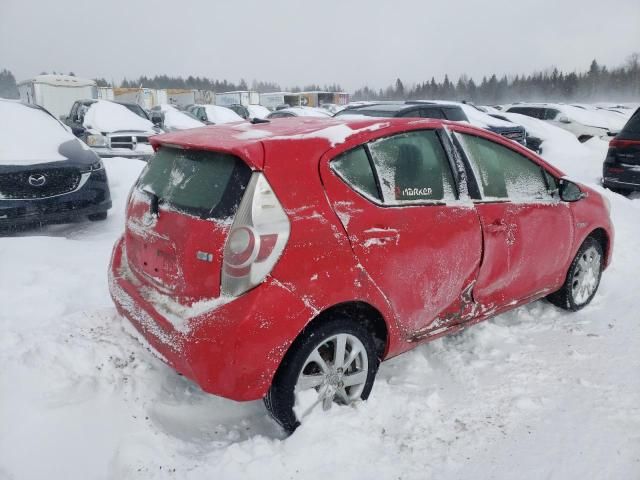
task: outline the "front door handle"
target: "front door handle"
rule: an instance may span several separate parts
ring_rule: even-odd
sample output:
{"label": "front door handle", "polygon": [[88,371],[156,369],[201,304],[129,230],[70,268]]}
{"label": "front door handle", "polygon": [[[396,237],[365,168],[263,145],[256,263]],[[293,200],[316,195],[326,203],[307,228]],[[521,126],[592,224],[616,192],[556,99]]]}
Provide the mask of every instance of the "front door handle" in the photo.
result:
{"label": "front door handle", "polygon": [[506,231],[507,225],[504,221],[505,220],[496,220],[496,221],[490,224],[486,227],[487,231],[492,234],[499,233]]}

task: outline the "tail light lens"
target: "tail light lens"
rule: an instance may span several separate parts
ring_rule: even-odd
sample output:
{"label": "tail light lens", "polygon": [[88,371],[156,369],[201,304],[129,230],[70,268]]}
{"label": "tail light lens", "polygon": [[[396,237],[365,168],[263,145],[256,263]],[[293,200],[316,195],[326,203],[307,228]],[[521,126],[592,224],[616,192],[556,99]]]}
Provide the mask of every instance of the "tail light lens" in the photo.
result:
{"label": "tail light lens", "polygon": [[222,293],[231,296],[239,296],[262,282],[275,266],[285,247],[289,237],[290,225],[288,218],[265,176],[259,172],[254,172],[239,207],[224,248],[221,282]]}
{"label": "tail light lens", "polygon": [[634,145],[640,146],[640,140],[625,140],[613,138],[609,143],[609,147],[613,147],[624,148]]}

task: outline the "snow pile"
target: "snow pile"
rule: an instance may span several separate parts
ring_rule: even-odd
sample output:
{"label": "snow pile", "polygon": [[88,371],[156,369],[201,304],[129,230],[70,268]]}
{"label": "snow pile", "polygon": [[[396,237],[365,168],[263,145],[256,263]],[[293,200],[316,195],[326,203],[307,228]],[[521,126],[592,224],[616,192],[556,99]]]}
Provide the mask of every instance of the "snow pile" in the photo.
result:
{"label": "snow pile", "polygon": [[68,141],[79,142],[75,136],[71,133],[57,120],[45,112],[33,107],[26,106],[18,102],[0,99],[0,165],[27,165],[35,163],[49,162],[68,159],[59,153],[59,146]]}
{"label": "snow pile", "polygon": [[243,121],[242,117],[241,117],[232,110],[228,108],[220,106],[212,105],[203,105],[207,116],[208,121],[216,124],[220,124]]}
{"label": "snow pile", "polygon": [[89,106],[88,110],[85,114],[83,124],[86,129],[102,132],[133,131],[153,131],[153,124],[149,121],[144,119],[132,112],[124,106],[110,101],[99,100]]}
{"label": "snow pile", "polygon": [[[238,403],[206,394],[161,362],[141,345],[133,328],[117,315],[108,294],[106,270],[113,243],[124,229],[124,206],[129,189],[145,163],[115,158],[105,160],[115,206],[105,222],[50,227],[0,241],[0,478],[129,479],[325,479],[337,476],[350,479],[505,479],[638,478],[640,463],[640,323],[637,319],[640,259],[640,202],[607,191],[617,232],[613,264],[604,274],[599,292],[589,307],[571,315],[541,300],[383,363],[369,401],[352,407],[333,407],[327,414],[315,411],[289,439],[269,418],[261,402]],[[545,135],[545,158],[575,177],[596,181],[592,167],[602,163],[602,142],[593,139],[582,145],[550,129]],[[330,131],[326,137],[342,137],[350,132]]]}

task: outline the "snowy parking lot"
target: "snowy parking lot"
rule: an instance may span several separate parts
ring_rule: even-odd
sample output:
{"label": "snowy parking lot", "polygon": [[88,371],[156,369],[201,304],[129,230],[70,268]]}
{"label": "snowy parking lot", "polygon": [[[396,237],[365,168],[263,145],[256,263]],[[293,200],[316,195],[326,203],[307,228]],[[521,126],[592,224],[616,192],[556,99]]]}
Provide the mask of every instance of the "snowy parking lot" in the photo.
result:
{"label": "snowy parking lot", "polygon": [[[616,234],[613,261],[592,304],[577,313],[566,313],[543,300],[423,346],[383,364],[369,401],[352,407],[334,407],[326,414],[318,410],[289,438],[269,417],[261,402],[238,403],[206,394],[161,362],[140,344],[132,327],[116,313],[107,289],[107,268],[112,246],[124,228],[124,207],[129,190],[144,164],[136,159],[105,159],[114,205],[106,222],[54,226],[0,238],[0,479],[240,478],[463,479],[572,479],[640,479],[640,221],[640,197],[627,198],[601,189],[611,202]],[[543,156],[575,179],[597,186],[608,143],[595,137],[582,145],[569,133],[551,127],[537,134],[544,137]]]}

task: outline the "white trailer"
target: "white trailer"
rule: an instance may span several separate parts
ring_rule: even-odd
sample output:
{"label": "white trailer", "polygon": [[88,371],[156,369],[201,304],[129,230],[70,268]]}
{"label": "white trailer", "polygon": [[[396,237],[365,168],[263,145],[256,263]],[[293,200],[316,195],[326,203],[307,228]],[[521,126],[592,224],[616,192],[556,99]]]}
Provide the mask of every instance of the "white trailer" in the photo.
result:
{"label": "white trailer", "polygon": [[185,107],[189,105],[200,104],[213,104],[214,92],[208,90],[186,89],[167,89],[167,103],[181,107]]}
{"label": "white trailer", "polygon": [[97,98],[101,100],[106,100],[113,101],[114,99],[114,92],[112,87],[97,87]]}
{"label": "white trailer", "polygon": [[126,103],[134,103],[139,105],[144,109],[149,110],[153,107],[160,104],[168,103],[168,95],[167,90],[160,89],[140,88],[116,88],[114,91],[114,96],[116,101]]}
{"label": "white trailer", "polygon": [[252,91],[233,91],[231,92],[215,93],[215,105],[226,107],[231,105],[238,104],[245,106],[252,105],[256,105],[260,104],[260,96],[258,92]]}
{"label": "white trailer", "polygon": [[68,115],[74,102],[78,100],[91,99],[98,98],[97,86],[94,80],[65,75],[40,75],[30,79],[19,83],[18,88],[21,101],[31,104],[35,104],[43,107],[48,110],[51,114],[58,118]]}

